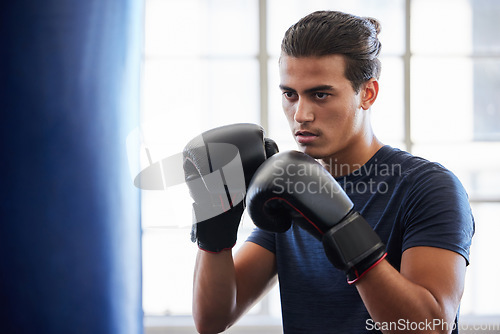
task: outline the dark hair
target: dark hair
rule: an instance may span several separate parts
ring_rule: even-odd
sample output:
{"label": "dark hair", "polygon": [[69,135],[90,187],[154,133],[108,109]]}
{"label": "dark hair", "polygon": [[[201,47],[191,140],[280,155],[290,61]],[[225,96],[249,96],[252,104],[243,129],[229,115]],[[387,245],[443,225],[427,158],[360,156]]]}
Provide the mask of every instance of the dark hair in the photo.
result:
{"label": "dark hair", "polygon": [[362,84],[372,78],[380,79],[381,64],[378,58],[381,48],[381,44],[377,36],[380,31],[380,24],[375,18],[361,17],[336,11],[317,11],[306,16],[290,27],[286,32],[281,45],[282,54],[294,57],[317,57],[335,54],[343,55],[346,61],[345,76],[351,83],[354,90],[358,93]]}

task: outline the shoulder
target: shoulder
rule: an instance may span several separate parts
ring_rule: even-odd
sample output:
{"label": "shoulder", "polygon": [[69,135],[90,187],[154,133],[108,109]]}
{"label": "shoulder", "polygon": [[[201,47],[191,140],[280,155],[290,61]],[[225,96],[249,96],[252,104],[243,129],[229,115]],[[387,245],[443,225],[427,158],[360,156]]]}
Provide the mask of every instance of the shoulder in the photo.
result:
{"label": "shoulder", "polygon": [[394,159],[398,160],[401,165],[401,173],[399,185],[401,188],[399,192],[403,197],[401,204],[402,221],[404,234],[403,241],[403,250],[416,246],[428,246],[449,249],[462,255],[468,263],[469,248],[474,230],[474,220],[470,206],[467,192],[455,174],[440,164],[402,151],[395,154]]}
{"label": "shoulder", "polygon": [[469,208],[469,199],[466,191],[458,177],[451,171],[439,163],[430,161],[424,158],[415,156],[405,152],[401,170],[401,177],[407,187],[407,200],[424,201],[427,197],[437,201],[440,198],[451,204],[456,204],[461,203]]}
{"label": "shoulder", "polygon": [[247,239],[247,241],[254,243],[264,248],[273,253],[276,253],[276,233],[271,232],[263,230],[257,227],[256,226],[250,235]]}
{"label": "shoulder", "polygon": [[382,151],[379,159],[379,163],[385,166],[392,171],[393,175],[401,180],[410,190],[433,191],[439,189],[457,191],[462,194],[467,198],[466,192],[460,181],[454,173],[439,163],[430,161],[422,157],[416,156],[402,150],[388,146],[384,146],[381,150]]}
{"label": "shoulder", "polygon": [[454,173],[439,163],[430,161],[424,158],[413,155],[407,152],[391,148],[386,150],[385,161],[396,167],[391,168],[397,175],[394,176],[398,179],[397,185],[399,194],[403,196],[402,203],[408,214],[414,214],[423,211],[446,211],[451,209],[455,210],[458,215],[461,212],[467,216],[471,215],[468,194],[460,181]]}

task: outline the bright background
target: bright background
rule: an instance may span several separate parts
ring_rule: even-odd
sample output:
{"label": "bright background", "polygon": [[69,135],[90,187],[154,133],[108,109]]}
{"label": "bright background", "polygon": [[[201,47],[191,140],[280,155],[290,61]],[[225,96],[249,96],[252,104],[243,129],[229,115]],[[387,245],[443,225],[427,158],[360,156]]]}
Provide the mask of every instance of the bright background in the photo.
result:
{"label": "bright background", "polygon": [[[500,276],[498,240],[500,233],[500,53],[500,0],[353,0],[349,1],[289,0],[146,0],[146,29],[143,74],[142,131],[142,166],[147,167],[146,148],[153,162],[180,152],[187,141],[205,130],[229,123],[250,122],[263,125],[268,135],[277,141],[281,150],[293,149],[294,145],[281,109],[277,60],[281,39],[286,29],[301,17],[315,10],[334,9],[379,19],[382,25],[382,71],[379,97],[372,109],[375,132],[383,142],[443,164],[459,177],[468,191],[477,225],[460,314],[480,317],[500,315]],[[143,308],[149,323],[160,318],[171,324],[183,319],[190,323],[193,266],[197,247],[190,242],[191,200],[183,184],[161,191],[142,191],[143,261]],[[279,296],[276,288],[245,318],[257,326],[263,318],[272,323],[280,322]],[[237,248],[254,226],[248,218],[242,222]]]}

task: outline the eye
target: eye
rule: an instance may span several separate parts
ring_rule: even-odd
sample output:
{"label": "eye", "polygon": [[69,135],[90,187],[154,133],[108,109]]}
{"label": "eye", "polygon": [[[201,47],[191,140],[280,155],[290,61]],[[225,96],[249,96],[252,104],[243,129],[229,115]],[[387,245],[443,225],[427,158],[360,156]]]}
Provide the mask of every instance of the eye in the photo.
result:
{"label": "eye", "polygon": [[320,92],[315,92],[314,94],[315,98],[321,100],[325,99],[329,96],[331,95],[331,94]]}
{"label": "eye", "polygon": [[296,97],[296,93],[294,92],[289,91],[285,91],[281,94],[288,100],[290,100],[295,98]]}

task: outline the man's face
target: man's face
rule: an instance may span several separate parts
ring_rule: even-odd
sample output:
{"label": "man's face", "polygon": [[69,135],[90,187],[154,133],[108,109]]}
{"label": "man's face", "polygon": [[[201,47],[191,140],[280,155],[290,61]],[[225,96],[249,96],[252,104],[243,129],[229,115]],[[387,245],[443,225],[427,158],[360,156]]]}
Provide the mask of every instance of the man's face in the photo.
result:
{"label": "man's face", "polygon": [[367,108],[363,101],[363,89],[357,94],[352,87],[350,82],[344,75],[345,62],[342,55],[332,55],[320,57],[304,57],[298,58],[282,55],[279,66],[280,72],[280,87],[282,91],[282,106],[289,123],[290,128],[300,150],[316,159],[340,158],[352,155],[358,146],[363,144],[366,134],[366,129],[370,131],[369,120],[363,107]]}

